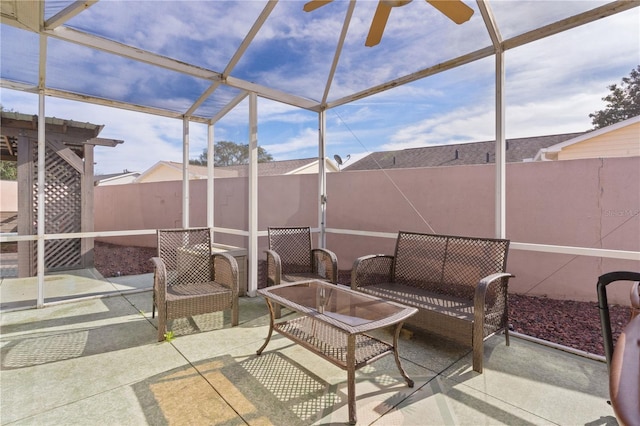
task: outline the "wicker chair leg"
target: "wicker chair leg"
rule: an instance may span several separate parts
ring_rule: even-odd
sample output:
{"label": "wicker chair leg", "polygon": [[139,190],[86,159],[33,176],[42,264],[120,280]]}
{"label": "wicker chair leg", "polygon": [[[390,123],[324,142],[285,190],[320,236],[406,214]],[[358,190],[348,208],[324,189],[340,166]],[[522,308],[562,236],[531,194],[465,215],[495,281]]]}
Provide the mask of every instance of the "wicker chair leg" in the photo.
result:
{"label": "wicker chair leg", "polygon": [[473,350],[473,370],[479,373],[482,373],[483,369],[484,342],[482,338],[474,339]]}
{"label": "wicker chair leg", "polygon": [[232,326],[237,326],[239,322],[239,309],[237,301],[233,306],[231,312],[232,316],[231,320]]}
{"label": "wicker chair leg", "polygon": [[167,322],[166,317],[166,313],[164,312],[160,309],[158,309],[158,341],[160,342],[165,340],[166,328]]}

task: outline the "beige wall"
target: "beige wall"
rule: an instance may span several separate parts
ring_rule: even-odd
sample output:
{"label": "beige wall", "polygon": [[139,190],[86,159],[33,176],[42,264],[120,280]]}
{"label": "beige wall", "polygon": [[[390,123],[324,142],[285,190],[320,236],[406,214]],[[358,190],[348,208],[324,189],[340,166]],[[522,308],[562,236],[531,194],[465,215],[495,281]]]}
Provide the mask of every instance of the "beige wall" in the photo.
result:
{"label": "beige wall", "polygon": [[17,181],[6,181],[2,180],[0,183],[0,211],[5,212],[17,212],[18,208],[17,207]]}
{"label": "beige wall", "polygon": [[142,176],[139,182],[155,182],[177,180],[182,180],[182,173],[180,170],[164,165],[159,165]]}
{"label": "beige wall", "polygon": [[[288,174],[305,174],[312,173],[316,174],[319,172],[318,161],[302,167],[291,172]],[[337,172],[340,170],[336,166],[331,160],[325,158],[325,169],[327,173]]]}
{"label": "beige wall", "polygon": [[[534,243],[640,251],[640,157],[507,164],[507,237],[513,241]],[[468,166],[331,173],[327,177],[327,227],[393,233],[402,230],[488,237],[494,236],[494,165],[474,165]],[[595,284],[599,275],[614,270],[640,270],[640,262],[510,250],[508,269],[518,277],[511,281],[511,291],[574,300],[596,300]],[[164,182],[96,188],[96,230],[143,229],[181,226],[181,182]],[[318,226],[318,181],[315,175],[259,177],[259,230],[265,230],[269,226]],[[216,227],[247,229],[247,178],[229,178],[215,180],[215,223]],[[349,269],[358,256],[375,253],[392,253],[395,241],[382,238],[327,234],[327,247],[337,253],[340,269]],[[192,181],[191,186],[191,226],[206,225],[206,181]],[[216,242],[247,247],[246,238],[216,233]],[[610,300],[628,303],[628,287],[611,289]],[[154,245],[153,238],[130,237],[119,239],[122,244]],[[264,258],[266,237],[259,238],[259,257]]]}
{"label": "beige wall", "polygon": [[565,147],[558,154],[558,160],[564,160],[588,158],[604,158],[615,157],[640,156],[640,123],[633,123],[633,124],[603,134],[576,144]]}

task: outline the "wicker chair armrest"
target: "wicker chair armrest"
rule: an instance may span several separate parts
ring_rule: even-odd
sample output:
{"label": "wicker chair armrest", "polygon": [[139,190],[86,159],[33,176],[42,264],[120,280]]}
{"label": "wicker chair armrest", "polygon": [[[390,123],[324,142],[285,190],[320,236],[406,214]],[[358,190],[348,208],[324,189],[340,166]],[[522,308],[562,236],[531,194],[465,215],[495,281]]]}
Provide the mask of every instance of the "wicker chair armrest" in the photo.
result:
{"label": "wicker chair armrest", "polygon": [[508,289],[507,287],[509,278],[515,277],[513,274],[504,272],[499,273],[495,273],[487,276],[481,279],[476,286],[474,300],[475,298],[475,309],[478,310],[478,303],[482,303],[482,310],[486,302],[486,296],[489,289],[492,284],[500,282],[503,278],[507,278],[507,284],[503,288],[499,288],[497,291],[507,294]]}
{"label": "wicker chair armrest", "polygon": [[630,293],[631,309],[631,315],[630,320],[634,318],[640,314],[640,281],[632,284]]}
{"label": "wicker chair armrest", "polygon": [[313,265],[313,271],[318,274],[320,270],[324,270],[326,279],[332,283],[336,284],[338,279],[338,271],[337,256],[330,250],[322,248],[311,249],[311,253]]}
{"label": "wicker chair armrest", "polygon": [[280,256],[273,250],[269,249],[265,251],[267,259],[267,286],[278,285],[281,283],[282,268],[282,264]]}
{"label": "wicker chair armrest", "polygon": [[[484,336],[484,319],[487,312],[487,295],[490,288],[491,287],[499,286],[495,289],[496,294],[495,297],[500,298],[505,301],[504,306],[505,313],[507,310],[506,300],[508,292],[508,279],[514,277],[514,275],[510,273],[502,272],[489,275],[481,279],[475,289],[474,304],[474,329],[474,335],[479,336]],[[503,283],[505,285],[499,285]]]}
{"label": "wicker chair armrest", "polygon": [[214,271],[214,281],[231,289],[232,289],[234,299],[236,298],[239,292],[239,275],[237,262],[235,258],[226,253],[218,253],[213,255]]}
{"label": "wicker chair armrest", "polygon": [[158,303],[164,303],[166,299],[167,285],[167,275],[165,262],[159,257],[153,257],[150,259],[154,265],[154,289],[155,297]]}
{"label": "wicker chair armrest", "polygon": [[395,259],[394,256],[382,254],[375,254],[371,255],[363,256],[355,260],[353,266],[351,274],[351,288],[355,290],[360,287],[386,282],[392,281],[392,270]]}

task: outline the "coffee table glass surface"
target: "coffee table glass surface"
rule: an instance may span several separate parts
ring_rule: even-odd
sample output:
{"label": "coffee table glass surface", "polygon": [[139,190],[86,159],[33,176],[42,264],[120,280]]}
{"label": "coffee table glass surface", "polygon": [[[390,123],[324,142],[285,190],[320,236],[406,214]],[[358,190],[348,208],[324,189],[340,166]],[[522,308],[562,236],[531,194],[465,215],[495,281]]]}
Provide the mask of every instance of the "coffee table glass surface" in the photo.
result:
{"label": "coffee table glass surface", "polygon": [[353,291],[346,287],[317,281],[288,284],[264,289],[260,293],[272,299],[281,299],[282,304],[302,313],[313,314],[320,314],[342,323],[346,328],[361,327],[361,331],[367,329],[366,325],[380,321],[388,321],[399,314],[408,314],[407,309],[412,310],[411,308]]}

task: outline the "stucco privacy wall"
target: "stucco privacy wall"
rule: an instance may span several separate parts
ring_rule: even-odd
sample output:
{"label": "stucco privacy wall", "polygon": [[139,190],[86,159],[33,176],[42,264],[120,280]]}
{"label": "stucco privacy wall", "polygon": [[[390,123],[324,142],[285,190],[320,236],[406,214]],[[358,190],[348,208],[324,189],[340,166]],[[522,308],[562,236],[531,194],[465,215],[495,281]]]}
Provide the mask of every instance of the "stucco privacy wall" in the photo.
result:
{"label": "stucco privacy wall", "polygon": [[8,181],[0,180],[0,211],[5,212],[17,212],[17,181]]}
{"label": "stucco privacy wall", "polygon": [[[515,163],[507,165],[507,237],[513,241],[533,243],[640,251],[640,157],[529,163]],[[493,193],[494,165],[478,165],[420,169],[350,172],[329,176],[329,210],[327,223],[329,227],[393,232],[399,229],[412,231],[429,232],[432,228],[436,233],[493,237],[494,197]],[[595,284],[598,276],[612,270],[640,270],[640,262],[510,250],[508,269],[518,277],[510,283],[513,292],[579,300],[596,300]],[[354,254],[393,253],[393,242],[378,238],[329,235],[327,246],[337,252],[342,267],[352,262]],[[612,286],[612,298],[628,304],[628,287]]]}
{"label": "stucco privacy wall", "polygon": [[[521,242],[640,251],[640,157],[507,164],[507,237],[514,241]],[[332,173],[327,176],[327,227],[334,228],[396,233],[400,230],[489,237],[494,236],[494,165],[474,165],[449,167]],[[596,300],[595,284],[598,276],[611,270],[640,270],[640,262],[510,250],[508,269],[518,277],[511,281],[511,291],[574,300]],[[181,226],[181,181],[96,188],[96,230],[143,229]],[[318,191],[317,177],[312,175],[263,177],[259,179],[259,230],[266,230],[267,226],[318,226],[316,203]],[[215,226],[225,228],[247,229],[247,178],[215,179]],[[340,269],[349,269],[357,256],[375,253],[392,253],[395,241],[382,238],[327,234],[327,246],[338,254]],[[192,181],[191,186],[191,226],[206,225],[206,181]],[[628,303],[628,287],[612,286],[609,297],[613,301]],[[246,246],[246,238],[217,233],[216,242]],[[130,237],[119,239],[122,244],[153,245],[153,238]],[[263,259],[267,242],[265,237],[259,239],[259,254]]]}
{"label": "stucco privacy wall", "polygon": [[[95,211],[96,231],[173,228],[182,226],[182,181],[167,181],[100,187],[96,188],[96,207]],[[265,231],[268,226],[306,226],[317,227],[318,222],[316,209],[317,191],[317,176],[310,174],[300,175],[260,177],[258,198],[259,208],[258,228]],[[248,221],[248,180],[244,178],[224,178],[215,180],[214,198],[215,202],[215,225],[219,227],[246,230]],[[192,180],[190,184],[190,226],[206,226],[206,194],[207,184],[206,180]],[[104,237],[100,240],[123,245],[155,246],[156,242],[153,236]],[[214,240],[219,243],[247,247],[247,237],[217,233]],[[264,237],[259,239],[260,246],[259,253],[266,249],[267,241]]]}
{"label": "stucco privacy wall", "polygon": [[[507,179],[508,184],[507,235],[514,241],[636,251],[640,251],[640,157],[610,159],[595,159],[509,165]],[[569,298],[579,300],[596,300],[595,285],[598,276],[606,272],[618,270],[640,271],[640,262],[601,258],[516,251],[511,251],[509,265],[518,271],[517,290],[534,294],[545,294],[558,298]],[[615,284],[608,291],[617,292],[616,297],[623,303],[629,303],[629,288]]]}

